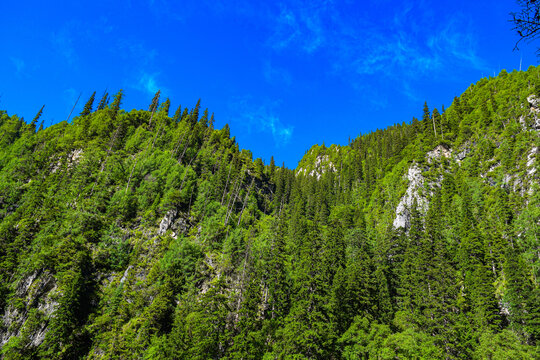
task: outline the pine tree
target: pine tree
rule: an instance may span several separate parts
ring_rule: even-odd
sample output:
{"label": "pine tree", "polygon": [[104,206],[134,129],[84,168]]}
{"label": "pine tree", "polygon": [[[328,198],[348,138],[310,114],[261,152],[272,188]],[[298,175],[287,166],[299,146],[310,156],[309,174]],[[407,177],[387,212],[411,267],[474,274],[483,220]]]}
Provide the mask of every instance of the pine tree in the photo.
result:
{"label": "pine tree", "polygon": [[109,95],[107,91],[105,91],[98,105],[97,110],[103,110],[108,105],[109,101],[110,100]]}
{"label": "pine tree", "polygon": [[123,91],[121,88],[116,95],[112,103],[110,108],[111,112],[111,117],[114,121],[116,119],[118,112],[120,108],[123,95]]}
{"label": "pine tree", "polygon": [[183,106],[179,105],[173,117],[173,119],[175,122],[179,122],[182,118],[182,107]]}
{"label": "pine tree", "polygon": [[275,170],[276,166],[275,165],[275,161],[273,156],[271,156],[269,166],[269,173],[268,175],[271,181],[275,181],[274,178]]}
{"label": "pine tree", "polygon": [[83,109],[80,114],[80,116],[85,116],[89,115],[92,111],[93,105],[95,98],[96,92],[94,91],[86,103]]}
{"label": "pine tree", "polygon": [[208,124],[208,127],[212,130],[214,129],[214,125],[215,121],[214,117],[214,113],[212,113]]}
{"label": "pine tree", "polygon": [[186,107],[182,113],[182,115],[180,119],[182,120],[180,121],[183,121],[187,119],[188,119],[189,111],[187,107]]}
{"label": "pine tree", "polygon": [[160,96],[161,90],[158,90],[155,94],[149,107],[149,111],[153,113],[155,113],[158,109]]}
{"label": "pine tree", "polygon": [[442,122],[442,118],[439,112],[436,108],[434,108],[432,114],[432,118],[434,129],[435,135],[437,135],[437,130],[439,133],[441,138],[444,138],[444,135]]}
{"label": "pine tree", "polygon": [[536,344],[540,339],[540,303],[538,302],[540,294],[538,288],[534,286],[527,271],[528,269],[519,251],[514,248],[509,247],[505,255],[504,274],[507,284],[505,295],[503,299],[508,314],[508,318],[510,322],[510,328],[526,342],[532,344]]}
{"label": "pine tree", "polygon": [[209,116],[208,109],[205,109],[203,113],[203,116],[200,118],[199,123],[200,127],[204,129],[208,127],[208,120]]}
{"label": "pine tree", "polygon": [[423,110],[422,125],[422,131],[424,135],[425,136],[429,138],[433,137],[433,129],[434,129],[429,109],[426,101],[424,104]]}
{"label": "pine tree", "polygon": [[32,131],[34,132],[36,127],[36,125],[41,116],[43,112],[44,106],[46,105],[43,105],[38,112],[32,121],[31,120],[30,126]]}
{"label": "pine tree", "polygon": [[488,127],[491,123],[491,112],[488,107],[487,104],[487,102],[483,102],[480,109],[481,111],[481,123],[483,127]]}
{"label": "pine tree", "polygon": [[199,118],[200,100],[201,99],[199,99],[196,104],[195,108],[192,111],[189,117],[189,122],[191,127],[192,127],[198,122]]}
{"label": "pine tree", "polygon": [[162,103],[160,108],[160,112],[162,112],[167,116],[169,116],[170,103],[170,99],[168,97],[165,102]]}
{"label": "pine tree", "polygon": [[465,189],[462,210],[460,229],[459,235],[461,239],[459,254],[460,269],[463,277],[465,297],[465,306],[464,311],[470,312],[470,317],[474,328],[481,331],[495,328],[499,325],[501,321],[495,297],[494,295],[495,291],[492,284],[494,283],[493,274],[485,261],[486,257],[486,253],[483,240],[477,227],[474,225],[473,218],[470,208],[471,199],[468,189]]}

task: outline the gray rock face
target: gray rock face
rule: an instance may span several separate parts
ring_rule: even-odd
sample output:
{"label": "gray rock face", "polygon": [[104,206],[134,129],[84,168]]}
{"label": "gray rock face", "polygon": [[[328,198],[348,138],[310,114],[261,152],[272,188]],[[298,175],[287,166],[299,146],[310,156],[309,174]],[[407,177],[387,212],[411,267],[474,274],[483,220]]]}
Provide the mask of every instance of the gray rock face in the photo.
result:
{"label": "gray rock face", "polygon": [[540,130],[540,98],[533,94],[532,94],[527,97],[527,100],[530,106],[530,111],[533,117],[534,121],[531,127],[535,130]]}
{"label": "gray rock face", "polygon": [[427,159],[428,163],[432,163],[434,159],[439,159],[443,157],[449,158],[452,154],[452,151],[447,147],[443,145],[438,145],[431,151],[427,153]]}
{"label": "gray rock face", "polygon": [[455,155],[456,160],[461,161],[471,152],[471,149],[467,147],[465,148]]}
{"label": "gray rock face", "polygon": [[528,101],[531,107],[531,110],[536,112],[540,112],[540,98],[533,94],[532,94],[527,97],[527,101]]}
{"label": "gray rock face", "polygon": [[[319,180],[323,174],[327,172],[327,171],[336,172],[337,170],[335,166],[329,159],[329,155],[319,155],[315,160],[314,169],[307,173],[308,169],[301,168],[301,167],[297,170],[296,175],[297,176],[300,174],[306,175],[306,174],[310,176],[315,177]],[[335,151],[339,152],[339,148]]]}
{"label": "gray rock face", "polygon": [[159,226],[158,235],[163,235],[171,226],[177,214],[177,209],[173,209],[168,211],[161,221]]}
{"label": "gray rock face", "polygon": [[174,235],[181,233],[187,233],[190,227],[189,223],[188,222],[185,218],[181,217],[179,217],[179,218],[175,220],[171,227],[175,234]]}
{"label": "gray rock face", "polygon": [[428,203],[426,199],[420,196],[418,190],[424,186],[425,179],[422,175],[421,169],[414,163],[408,170],[407,178],[409,182],[405,195],[401,199],[396,209],[396,216],[393,223],[394,228],[403,228],[408,229],[410,226],[410,211],[416,199],[417,207],[422,211],[427,211]]}
{"label": "gray rock face", "polygon": [[[17,288],[15,295],[22,300],[22,305],[16,307],[12,305],[8,306],[0,317],[3,325],[0,329],[0,347],[4,346],[11,337],[20,335],[22,330],[29,315],[27,309],[30,308],[36,308],[44,319],[49,319],[57,309],[58,304],[54,299],[54,294],[57,288],[57,284],[52,274],[47,271],[36,271],[21,280]],[[42,321],[40,327],[30,332],[28,336],[29,344],[35,347],[39,346],[44,340],[48,329],[47,327],[48,321]]]}
{"label": "gray rock face", "polygon": [[535,174],[537,170],[534,164],[535,161],[538,153],[538,149],[537,147],[533,147],[529,153],[527,157],[527,173],[530,177],[531,176]]}

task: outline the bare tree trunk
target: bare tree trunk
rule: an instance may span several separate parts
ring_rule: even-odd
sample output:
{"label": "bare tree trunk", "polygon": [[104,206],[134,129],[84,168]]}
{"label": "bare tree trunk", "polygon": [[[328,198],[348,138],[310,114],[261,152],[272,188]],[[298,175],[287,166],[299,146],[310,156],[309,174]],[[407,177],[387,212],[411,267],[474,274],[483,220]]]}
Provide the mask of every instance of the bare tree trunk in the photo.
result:
{"label": "bare tree trunk", "polygon": [[239,226],[241,221],[242,217],[245,207],[247,201],[251,191],[252,187],[254,183],[255,177],[253,177],[249,188],[244,199],[243,205],[242,208],[237,225],[238,226]]}
{"label": "bare tree trunk", "polygon": [[220,204],[221,205],[223,205],[223,203],[226,193],[228,185],[231,172],[232,168],[232,162],[229,167],[228,177],[227,178],[224,190]]}
{"label": "bare tree trunk", "polygon": [[74,110],[82,94],[81,92],[80,94],[71,110],[66,120],[66,122],[68,122],[72,114],[72,113]]}
{"label": "bare tree trunk", "polygon": [[90,193],[90,197],[93,194],[95,187],[98,182],[102,172],[103,172],[106,166],[109,157],[116,140],[121,127],[121,123],[117,128],[110,141],[106,156],[104,161],[103,162],[95,182],[94,183],[92,189]]}
{"label": "bare tree trunk", "polygon": [[187,129],[182,135],[182,136],[179,140],[173,151],[172,155],[174,156],[177,152],[183,141],[188,132]]}
{"label": "bare tree trunk", "polygon": [[242,185],[243,179],[245,174],[245,170],[242,174],[242,177],[239,184],[238,183],[238,188],[236,191],[235,195],[231,204],[231,206],[230,210],[228,209],[227,215],[225,221],[225,226],[227,225],[231,215],[234,208],[234,205],[238,196],[240,190]]}
{"label": "bare tree trunk", "polygon": [[178,160],[179,163],[181,163],[184,155],[185,155],[185,151],[186,152],[190,142],[188,137],[188,141],[185,142],[187,143],[185,143],[183,151],[181,155]]}

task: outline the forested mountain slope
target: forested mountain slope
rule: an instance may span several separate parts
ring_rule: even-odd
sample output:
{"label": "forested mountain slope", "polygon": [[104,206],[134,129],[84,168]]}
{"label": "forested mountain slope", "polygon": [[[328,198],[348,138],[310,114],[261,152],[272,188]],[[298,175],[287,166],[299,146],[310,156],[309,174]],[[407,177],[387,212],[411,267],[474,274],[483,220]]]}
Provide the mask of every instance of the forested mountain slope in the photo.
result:
{"label": "forested mountain slope", "polygon": [[540,105],[540,68],[531,68],[526,72],[505,73],[470,86],[448,109],[431,110],[426,104],[423,118],[362,135],[343,146],[312,146],[294,171],[254,159],[248,150],[240,151],[227,126],[220,130],[213,129],[213,117],[197,105],[191,110],[181,107],[170,117],[168,99],[160,105],[158,93],[147,110],[121,110],[122,91],[110,102],[106,93],[94,112],[93,95],[78,118],[36,131],[39,115],[31,122],[0,112],[0,351],[4,359],[221,359],[358,359],[363,358],[396,359],[540,358],[540,193],[539,189]]}

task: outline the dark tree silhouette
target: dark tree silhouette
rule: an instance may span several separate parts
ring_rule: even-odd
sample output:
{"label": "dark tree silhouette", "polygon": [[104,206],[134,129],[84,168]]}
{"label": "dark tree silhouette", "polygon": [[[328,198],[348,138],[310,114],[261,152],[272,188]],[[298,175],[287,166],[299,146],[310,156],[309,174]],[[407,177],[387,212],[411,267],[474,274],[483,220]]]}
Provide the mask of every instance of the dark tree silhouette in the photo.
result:
{"label": "dark tree silhouette", "polygon": [[[519,36],[519,40],[516,42],[515,49],[519,49],[518,46],[521,41],[524,41],[529,43],[537,39],[540,34],[540,1],[534,0],[517,0],[517,4],[521,7],[519,11],[510,13],[512,20],[509,20],[514,24],[513,30],[516,31]],[[540,49],[538,49],[536,53],[540,55]]]}

